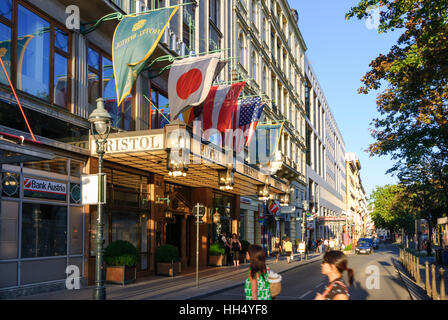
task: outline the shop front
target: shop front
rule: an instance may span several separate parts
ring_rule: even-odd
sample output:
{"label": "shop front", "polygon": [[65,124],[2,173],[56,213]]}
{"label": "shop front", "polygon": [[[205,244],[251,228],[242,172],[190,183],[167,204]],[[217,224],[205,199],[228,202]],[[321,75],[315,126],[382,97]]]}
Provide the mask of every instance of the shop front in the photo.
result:
{"label": "shop front", "polygon": [[[128,239],[137,247],[142,256],[139,271],[152,273],[155,269],[155,251],[160,245],[169,244],[176,246],[179,250],[182,268],[196,265],[196,229],[195,218],[192,214],[194,206],[199,203],[205,207],[205,214],[199,227],[199,265],[208,265],[208,247],[217,240],[223,230],[230,236],[234,233],[240,235],[241,224],[240,207],[240,197],[256,195],[258,185],[268,184],[271,194],[279,194],[286,188],[284,182],[265,176],[255,167],[240,162],[233,156],[233,170],[225,163],[226,156],[222,149],[210,143],[204,143],[196,138],[182,142],[184,149],[180,150],[170,142],[172,127],[179,129],[179,123],[175,123],[160,129],[117,133],[111,134],[106,145],[105,164],[108,183],[108,202],[106,209],[108,218],[109,242],[119,238]],[[91,220],[90,235],[92,240],[95,230],[95,208],[90,206]],[[90,173],[95,173],[98,166],[94,151],[90,160]],[[232,185],[222,185],[222,175],[232,175]],[[91,255],[89,274],[93,274],[94,259]],[[175,161],[180,154],[180,159],[188,159],[180,164]],[[258,210],[253,210],[258,219]]]}

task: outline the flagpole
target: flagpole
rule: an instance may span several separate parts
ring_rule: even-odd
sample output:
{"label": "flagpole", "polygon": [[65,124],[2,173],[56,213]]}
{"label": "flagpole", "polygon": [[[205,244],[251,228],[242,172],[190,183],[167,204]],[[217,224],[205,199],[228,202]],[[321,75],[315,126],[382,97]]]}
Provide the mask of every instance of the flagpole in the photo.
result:
{"label": "flagpole", "polygon": [[143,95],[150,104],[151,105],[169,122],[167,123],[171,123],[171,121],[156,107],[146,95]]}

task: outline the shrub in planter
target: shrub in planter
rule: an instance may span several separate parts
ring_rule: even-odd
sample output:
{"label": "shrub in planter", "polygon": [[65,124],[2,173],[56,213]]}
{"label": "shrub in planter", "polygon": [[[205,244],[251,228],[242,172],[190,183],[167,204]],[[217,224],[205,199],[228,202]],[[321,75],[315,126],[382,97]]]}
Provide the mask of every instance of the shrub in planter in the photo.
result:
{"label": "shrub in planter", "polygon": [[119,283],[124,284],[135,281],[136,277],[136,267],[138,263],[139,256],[137,248],[130,242],[122,240],[117,240],[108,245],[105,250],[104,259],[107,265],[106,270],[106,281],[112,283]]}
{"label": "shrub in planter", "polygon": [[221,266],[225,264],[226,263],[225,258],[225,250],[224,246],[221,242],[217,242],[209,246],[209,264],[212,265],[217,266]]}
{"label": "shrub in planter", "polygon": [[172,245],[166,244],[161,246],[156,249],[156,260],[157,262],[166,263],[171,263],[172,261],[176,262],[179,261],[179,255],[178,248]]}
{"label": "shrub in planter", "polygon": [[217,242],[211,245],[210,246],[209,251],[209,255],[212,256],[216,256],[223,255],[225,254],[225,250],[224,246],[221,242]]}
{"label": "shrub in planter", "polygon": [[172,245],[166,244],[161,246],[156,249],[157,274],[162,275],[173,276],[181,272],[181,263],[179,257],[179,253],[178,248]]}
{"label": "shrub in planter", "polygon": [[352,249],[351,245],[350,244],[345,246],[344,251],[351,251]]}

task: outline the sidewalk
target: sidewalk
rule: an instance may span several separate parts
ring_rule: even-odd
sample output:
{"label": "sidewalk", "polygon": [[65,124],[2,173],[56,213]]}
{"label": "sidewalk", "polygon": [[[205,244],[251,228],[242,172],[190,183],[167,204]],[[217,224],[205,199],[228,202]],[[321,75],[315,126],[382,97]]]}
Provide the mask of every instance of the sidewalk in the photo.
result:
{"label": "sidewalk", "polygon": [[[420,273],[421,283],[419,286],[416,282],[410,275],[406,269],[400,262],[398,258],[394,259],[395,266],[407,288],[411,296],[415,300],[431,300],[432,298],[427,295],[425,288],[426,275],[425,266],[425,262],[428,261],[429,265],[429,271],[430,277],[429,281],[432,288],[432,274],[431,265],[435,263],[436,269],[436,286],[438,295],[440,295],[440,284],[439,269],[443,266],[436,264],[435,259],[435,255],[429,257],[427,256],[419,256]],[[444,267],[445,271],[444,277],[446,285],[446,276],[448,272],[447,268]],[[445,295],[446,298],[446,292]]]}
{"label": "sidewalk", "polygon": [[[245,280],[249,264],[245,263],[238,268],[232,266],[222,267],[210,267],[199,270],[199,287],[196,289],[196,273],[190,268],[180,275],[174,277],[152,276],[144,279],[140,279],[135,283],[126,285],[126,286],[106,284],[106,296],[108,300],[187,300],[197,299],[243,285]],[[93,285],[76,290],[69,290],[57,291],[21,297],[15,300],[92,300]],[[267,265],[275,272],[280,274],[289,270],[311,263],[321,260],[321,254],[310,254],[308,260],[304,261],[299,261],[299,254],[294,254],[294,260],[288,264],[285,257],[281,257],[277,264],[272,256],[267,259]]]}

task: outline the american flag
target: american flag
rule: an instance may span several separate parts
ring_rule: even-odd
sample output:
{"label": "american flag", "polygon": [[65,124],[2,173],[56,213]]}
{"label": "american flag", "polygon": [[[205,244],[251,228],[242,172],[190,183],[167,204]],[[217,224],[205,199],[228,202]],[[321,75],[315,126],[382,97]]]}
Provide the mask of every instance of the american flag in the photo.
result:
{"label": "american flag", "polygon": [[238,153],[242,151],[244,147],[249,145],[251,141],[255,131],[255,129],[262,114],[263,109],[265,104],[262,102],[260,97],[255,97],[238,101],[237,107],[234,113],[233,122],[233,130],[240,129],[235,135],[235,146],[234,150]]}

